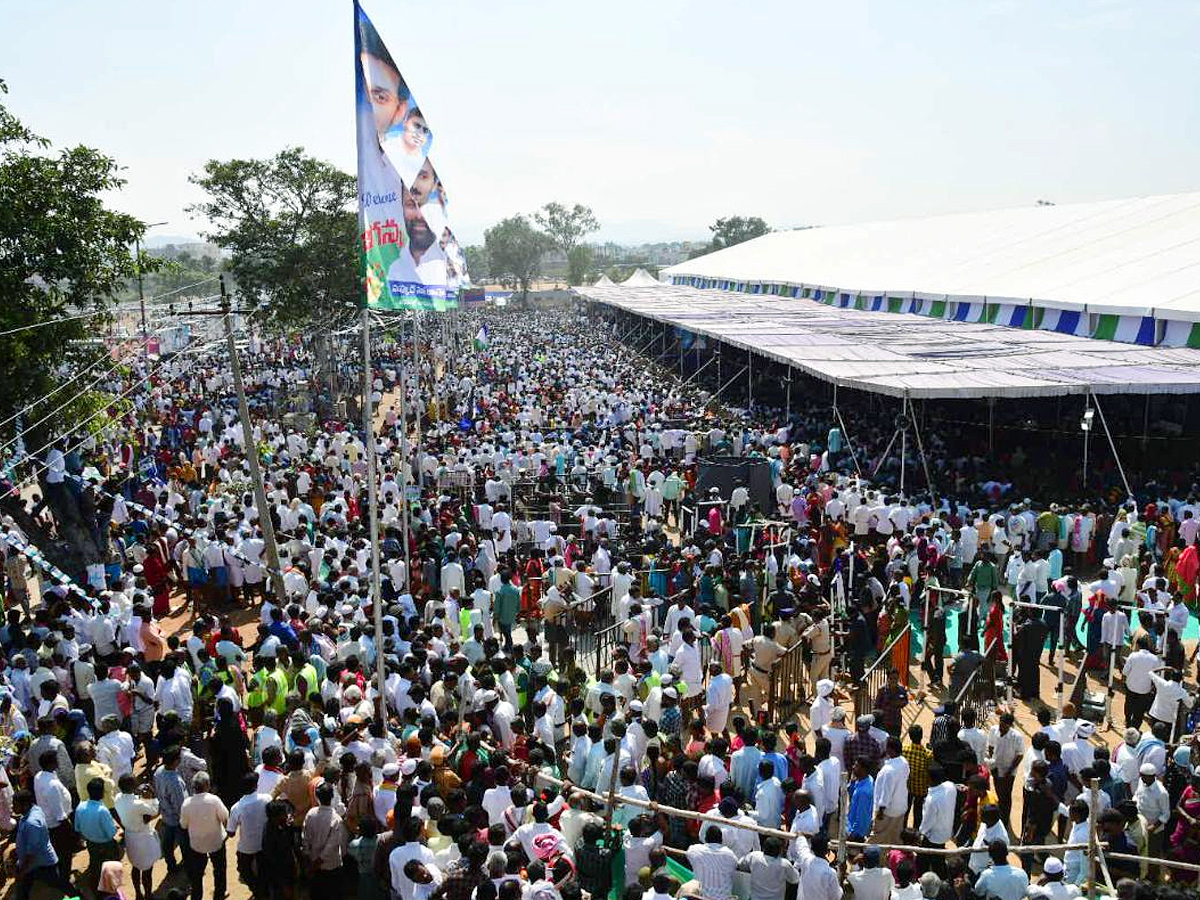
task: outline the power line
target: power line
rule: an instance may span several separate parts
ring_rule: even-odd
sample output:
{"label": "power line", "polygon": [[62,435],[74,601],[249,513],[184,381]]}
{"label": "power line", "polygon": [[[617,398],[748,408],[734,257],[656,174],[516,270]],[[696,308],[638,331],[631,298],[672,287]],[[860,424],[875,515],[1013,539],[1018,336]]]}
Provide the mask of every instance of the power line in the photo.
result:
{"label": "power line", "polygon": [[[44,462],[39,465],[35,466],[29,475],[23,481],[15,481],[12,487],[6,492],[0,495],[0,500],[19,493],[23,484],[31,479],[36,480],[37,476],[49,470],[49,464]],[[105,411],[102,409],[55,438],[37,451],[29,455],[32,459],[52,446],[58,441],[77,430],[81,425],[85,424]],[[66,453],[74,452],[88,442],[93,436],[89,435],[67,449]],[[143,385],[140,378],[139,382],[117,397],[113,402],[124,398]],[[196,352],[223,342],[223,339],[217,339],[192,349]],[[161,360],[154,368],[162,365],[168,360]],[[198,357],[192,361],[192,365],[199,361]]]}
{"label": "power line", "polygon": [[[75,373],[72,379],[64,382],[48,393],[39,397],[4,420],[0,422],[0,428],[2,428],[71,385],[79,378],[106,361],[106,356],[101,356],[93,363],[79,372]],[[133,349],[137,350],[156,338],[148,336],[136,344]],[[90,386],[75,394],[70,400],[56,408],[52,413],[61,409],[68,403],[82,395]],[[110,368],[106,374],[110,374],[122,365],[128,359],[122,359]],[[169,316],[159,323],[159,328],[178,316]],[[46,419],[43,418],[26,429],[34,427]],[[1,449],[9,444],[0,445]]]}
{"label": "power line", "polygon": [[70,316],[47,320],[3,331],[0,331],[0,337],[3,337],[22,332],[54,324],[59,324],[85,318],[89,318],[103,314],[104,310],[97,310],[91,312]]}
{"label": "power line", "polygon": [[[6,336],[51,325],[64,323],[81,319],[103,315],[116,311],[123,311],[131,308],[135,309],[140,307],[123,307],[119,304],[110,309],[99,309],[75,315],[61,317],[14,328],[0,332],[0,337]],[[150,298],[146,301],[160,300],[189,289],[217,280],[218,276],[214,276]]]}
{"label": "power line", "polygon": [[[51,447],[58,441],[75,432],[81,427],[106,412],[105,408],[101,408],[85,419],[77,423],[66,431],[52,438],[47,444],[27,455],[35,457]],[[149,375],[169,361],[164,359],[148,370],[143,377],[138,379],[134,385],[116,397],[105,406],[120,401],[136,390],[142,387],[144,382],[148,382]],[[191,349],[189,352],[197,353],[204,349],[211,347],[222,342],[220,338]]]}

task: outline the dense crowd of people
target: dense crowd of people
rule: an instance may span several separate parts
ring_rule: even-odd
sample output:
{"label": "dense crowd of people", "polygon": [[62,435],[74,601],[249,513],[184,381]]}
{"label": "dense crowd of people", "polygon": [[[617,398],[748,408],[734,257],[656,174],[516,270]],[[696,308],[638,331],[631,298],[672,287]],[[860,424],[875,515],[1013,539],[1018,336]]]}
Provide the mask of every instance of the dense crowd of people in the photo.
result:
{"label": "dense crowd of people", "polygon": [[[38,487],[20,491],[27,462],[5,466],[5,623],[2,627],[0,829],[12,835],[10,873],[23,899],[36,883],[89,897],[226,896],[230,866],[253,897],[382,900],[569,900],[578,897],[837,900],[1072,898],[1091,877],[1127,898],[1194,896],[1195,871],[1120,858],[1119,854],[1200,862],[1200,744],[1193,740],[1193,609],[1200,568],[1200,512],[1187,491],[1075,504],[1014,499],[1002,480],[956,481],[953,494],[911,497],[860,476],[850,435],[804,407],[735,412],[623,348],[604,312],[577,309],[483,314],[474,352],[445,327],[426,328],[414,355],[405,338],[373,348],[374,434],[348,418],[317,421],[284,410],[291,387],[319,380],[311,359],[287,344],[254,341],[243,357],[253,436],[279,555],[274,568],[253,487],[227,359],[186,353],[111,386],[118,395],[141,377],[149,384],[123,419],[92,438],[65,437],[32,463]],[[1057,718],[1044,703],[1043,662],[1061,654],[1119,687],[1124,739],[1110,751],[1084,713],[1086,680]],[[85,534],[100,552],[78,579],[47,577],[45,557],[31,551],[35,534]],[[1016,694],[1039,719],[1022,735],[1025,706],[980,709],[955,702],[975,679],[1001,677],[1011,654]],[[373,592],[365,439],[375,443],[381,564],[377,597]],[[771,709],[772,669],[789,653],[804,660],[786,716]],[[734,460],[734,480],[706,488],[706,463]],[[888,672],[874,696],[862,697],[867,669]],[[1106,843],[1103,872],[1084,848],[1092,839]]]}

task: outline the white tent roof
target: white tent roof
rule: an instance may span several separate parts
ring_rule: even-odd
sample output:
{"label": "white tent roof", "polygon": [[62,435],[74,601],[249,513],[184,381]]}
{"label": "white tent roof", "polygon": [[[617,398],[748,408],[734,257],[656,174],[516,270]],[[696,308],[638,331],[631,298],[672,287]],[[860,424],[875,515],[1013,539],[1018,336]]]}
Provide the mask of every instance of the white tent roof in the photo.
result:
{"label": "white tent roof", "polygon": [[615,286],[615,283],[606,274],[602,274],[594,283],[594,287],[608,287]]}
{"label": "white tent roof", "polygon": [[631,276],[621,284],[630,287],[657,287],[663,283],[656,279],[642,268],[638,268]]}
{"label": "white tent roof", "polygon": [[777,232],[667,268],[666,275],[812,286],[863,294],[925,294],[1022,303],[1100,313],[1156,316],[1161,319],[1200,321],[1200,196],[1200,192],[1109,201],[1013,209],[919,219]]}
{"label": "white tent roof", "polygon": [[806,299],[729,293],[721,290],[657,284],[652,287],[578,287],[584,297],[758,353],[819,378],[848,387],[890,395],[923,398],[1033,397],[1082,394],[1200,393],[1200,350],[1147,347],[1071,336],[1053,332],[833,307]]}

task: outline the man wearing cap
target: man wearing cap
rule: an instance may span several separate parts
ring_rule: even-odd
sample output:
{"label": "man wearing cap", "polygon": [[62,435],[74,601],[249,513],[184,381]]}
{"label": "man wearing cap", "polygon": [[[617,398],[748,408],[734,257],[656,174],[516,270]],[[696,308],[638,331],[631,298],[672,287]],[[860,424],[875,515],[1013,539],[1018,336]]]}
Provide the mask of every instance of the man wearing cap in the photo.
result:
{"label": "man wearing cap", "polygon": [[1028,890],[1027,895],[1032,900],[1071,900],[1080,896],[1080,890],[1076,885],[1064,883],[1064,864],[1058,857],[1049,856],[1043,864],[1043,878],[1035,885],[1031,885]]}
{"label": "man wearing cap", "polygon": [[855,900],[888,900],[894,887],[894,876],[888,867],[881,867],[881,849],[877,846],[872,845],[863,849],[857,860],[857,868],[845,877],[849,885],[853,888]]}
{"label": "man wearing cap", "polygon": [[776,660],[785,653],[786,649],[775,640],[775,628],[771,623],[763,626],[763,633],[754,637],[751,641],[751,660],[747,695],[745,699],[751,710],[756,713],[759,705],[769,694],[771,668]]}
{"label": "man wearing cap", "polygon": [[807,641],[812,653],[812,660],[810,666],[810,678],[813,692],[819,694],[818,686],[820,681],[828,678],[833,654],[831,632],[831,622],[827,606],[822,604],[814,610],[815,621],[802,634],[802,638]]}
{"label": "man wearing cap", "polygon": [[[1164,850],[1165,829],[1172,812],[1170,798],[1167,790],[1157,777],[1157,768],[1151,763],[1143,763],[1139,769],[1140,782],[1134,795],[1139,814],[1145,822],[1148,844],[1148,855],[1152,857],[1162,857]],[[1152,880],[1156,877],[1156,869],[1149,874]]]}

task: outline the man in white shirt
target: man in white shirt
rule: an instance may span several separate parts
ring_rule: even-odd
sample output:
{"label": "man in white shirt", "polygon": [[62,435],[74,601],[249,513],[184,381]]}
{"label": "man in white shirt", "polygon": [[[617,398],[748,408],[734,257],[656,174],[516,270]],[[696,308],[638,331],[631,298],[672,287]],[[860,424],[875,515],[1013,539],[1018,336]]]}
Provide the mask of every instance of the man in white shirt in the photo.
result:
{"label": "man in white shirt", "polygon": [[931,846],[944,847],[950,839],[953,833],[955,808],[957,797],[957,789],[954,783],[947,779],[944,769],[935,765],[929,768],[930,786],[923,801],[920,834]]}
{"label": "man in white shirt", "polygon": [[[229,817],[225,827],[230,836],[237,835],[236,857],[239,878],[256,894],[260,889],[257,873],[256,860],[262,849],[264,831],[267,818],[266,807],[272,798],[269,794],[259,793],[257,789],[257,777],[253,772],[243,776],[243,795],[229,810]],[[260,887],[265,890],[266,884]]]}
{"label": "man in white shirt", "polygon": [[712,900],[727,900],[733,896],[732,879],[738,865],[738,856],[730,849],[722,843],[722,835],[720,827],[711,824],[704,827],[704,842],[691,845],[686,852],[688,863],[700,884],[703,896]]}
{"label": "man in white shirt", "polygon": [[1154,685],[1150,674],[1161,669],[1163,664],[1161,658],[1151,650],[1153,640],[1147,635],[1141,635],[1136,642],[1137,649],[1128,656],[1122,669],[1126,687],[1125,718],[1127,728],[1140,728],[1145,716],[1151,705],[1154,694]]}
{"label": "man in white shirt", "polygon": [[847,881],[853,890],[855,900],[886,900],[890,897],[895,883],[891,870],[885,866],[881,866],[881,850],[875,846],[869,846],[863,850],[859,860],[859,867],[847,875]]}
{"label": "man in white shirt", "polygon": [[874,796],[875,811],[873,841],[885,844],[900,843],[900,835],[908,809],[908,789],[909,765],[902,755],[902,744],[898,738],[888,737],[887,742],[887,757],[875,777]]}
{"label": "man in white shirt", "polygon": [[800,877],[794,865],[783,856],[783,843],[778,837],[767,837],[762,842],[762,849],[753,851],[741,859],[738,869],[750,873],[750,900],[784,900],[787,884],[799,884]]}
{"label": "man in white shirt", "polygon": [[821,835],[816,835],[801,848],[799,855],[799,865],[801,876],[798,896],[806,900],[841,900],[843,893],[839,878],[827,859],[828,849],[828,839]]}
{"label": "man in white shirt", "polygon": [[711,662],[709,666],[710,679],[704,709],[707,728],[714,735],[726,731],[729,711],[734,699],[734,684],[731,676],[723,671],[720,662]]}
{"label": "man in white shirt", "polygon": [[1144,821],[1148,844],[1147,853],[1151,858],[1163,856],[1164,848],[1165,829],[1172,812],[1169,794],[1163,784],[1158,780],[1155,766],[1151,763],[1144,763],[1139,770],[1140,782],[1134,795],[1139,814]]}
{"label": "man in white shirt", "polygon": [[[1182,685],[1182,672],[1168,667],[1162,667],[1149,673],[1149,677],[1155,688],[1154,696],[1149,712],[1150,718],[1172,727],[1175,725],[1181,704],[1185,707],[1191,707],[1189,695]],[[1166,677],[1157,673],[1161,671],[1166,673]]]}
{"label": "man in white shirt", "polygon": [[978,874],[984,871],[989,864],[988,848],[993,841],[1001,841],[1007,845],[1011,845],[1011,839],[1008,831],[1001,820],[999,808],[993,804],[987,804],[981,811],[981,821],[975,838],[972,844],[973,851],[970,855],[968,864],[971,871]]}

